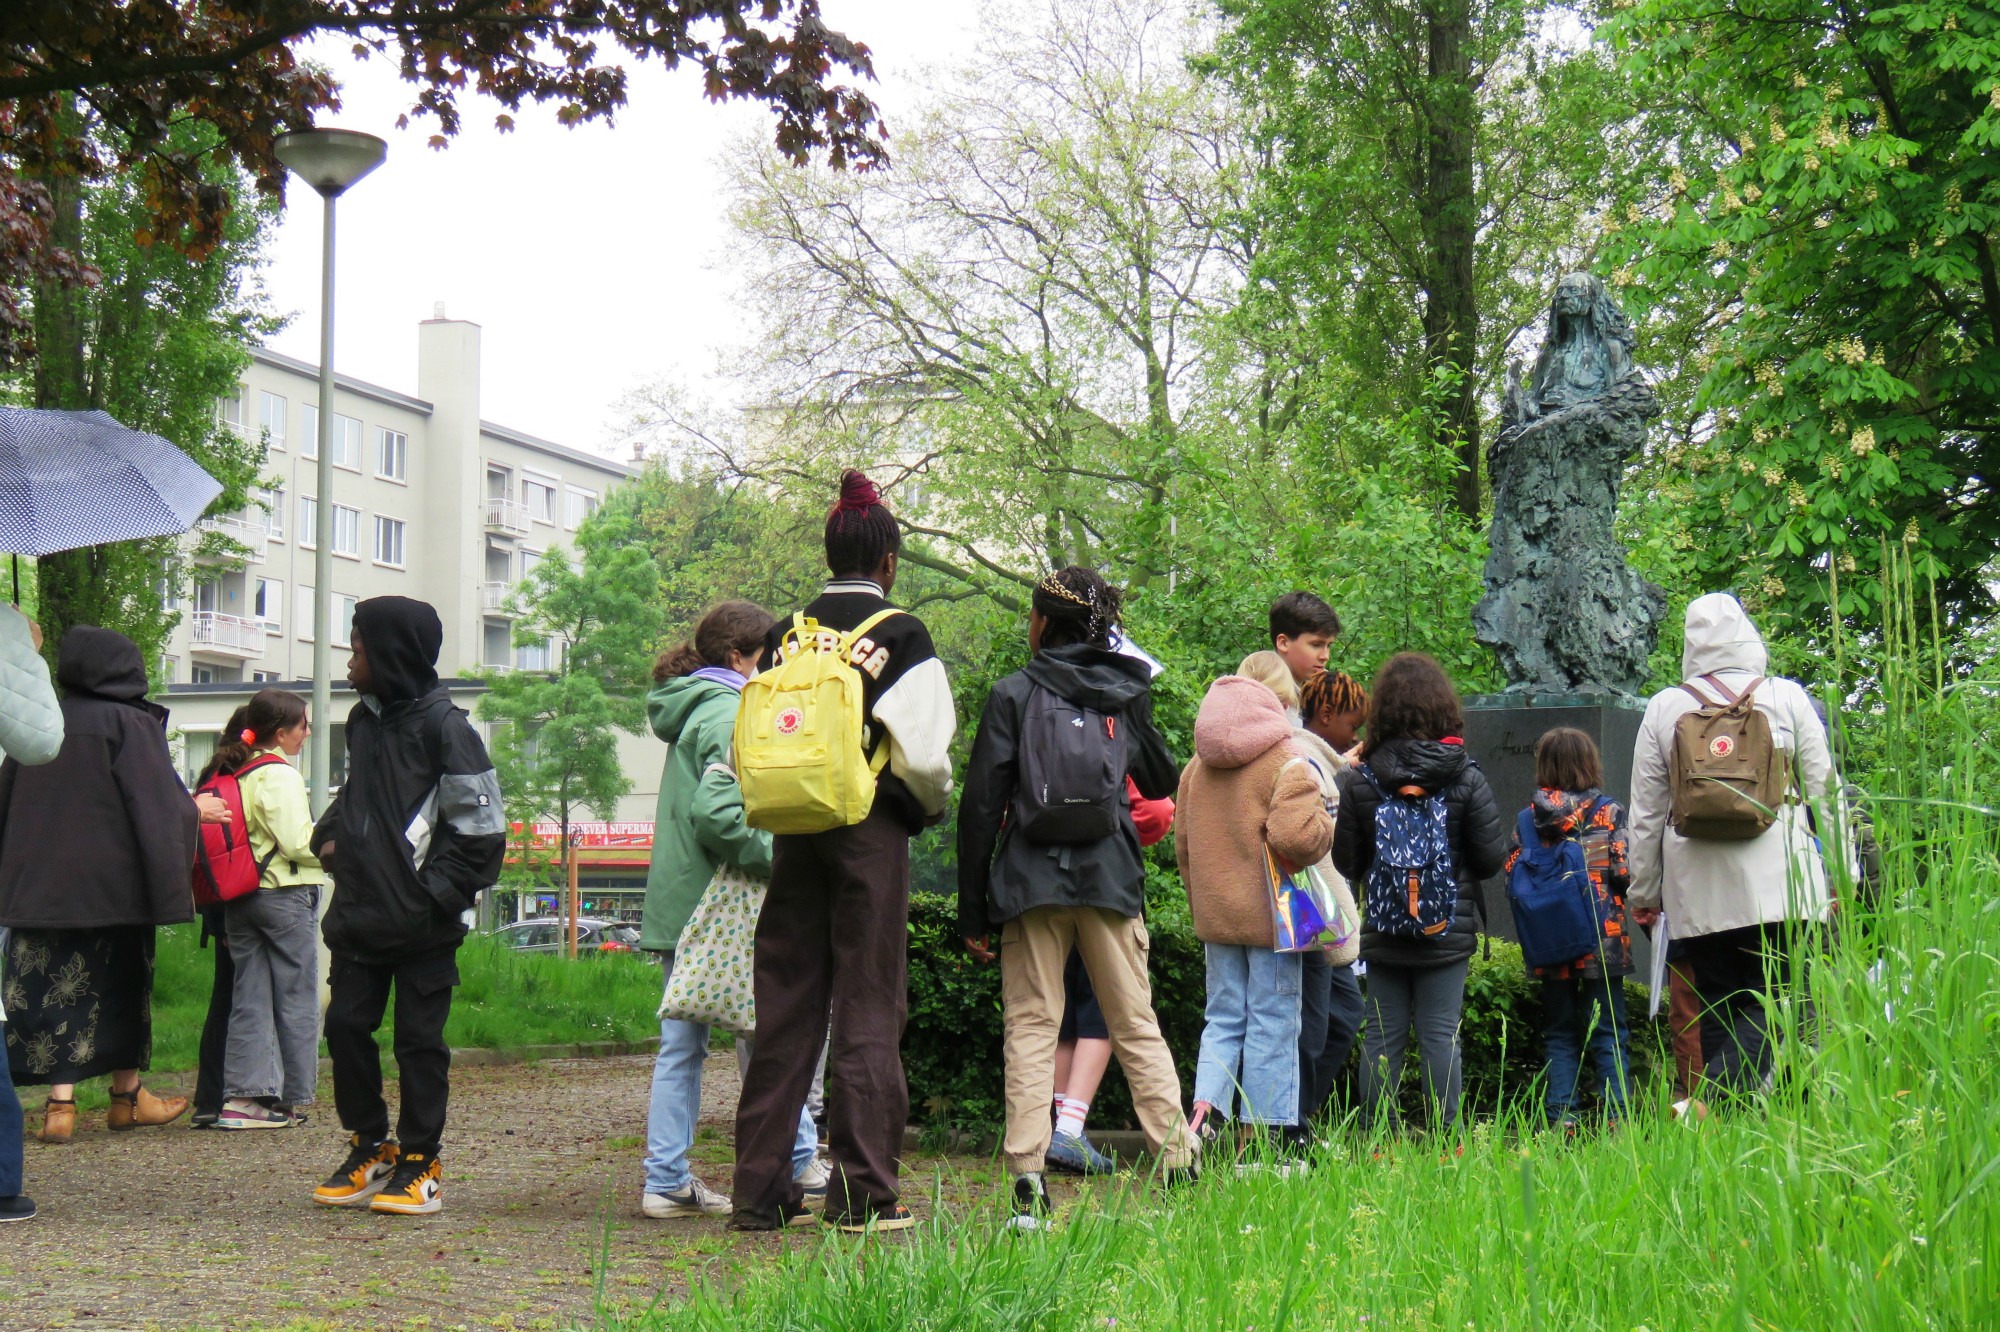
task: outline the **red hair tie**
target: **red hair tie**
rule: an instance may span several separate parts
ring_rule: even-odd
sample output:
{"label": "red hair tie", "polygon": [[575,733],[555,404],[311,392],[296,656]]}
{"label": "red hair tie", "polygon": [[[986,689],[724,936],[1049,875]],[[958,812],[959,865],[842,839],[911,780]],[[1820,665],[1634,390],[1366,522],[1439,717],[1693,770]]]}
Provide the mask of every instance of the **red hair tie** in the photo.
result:
{"label": "red hair tie", "polygon": [[256,734],[253,729],[245,728],[239,734],[239,738],[241,742],[247,745],[253,745],[256,740]]}

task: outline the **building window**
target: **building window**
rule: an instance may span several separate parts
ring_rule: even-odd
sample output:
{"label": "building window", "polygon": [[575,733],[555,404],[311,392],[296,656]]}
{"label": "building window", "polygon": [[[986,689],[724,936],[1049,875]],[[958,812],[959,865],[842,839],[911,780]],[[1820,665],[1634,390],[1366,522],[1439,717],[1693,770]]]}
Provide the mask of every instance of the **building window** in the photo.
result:
{"label": "building window", "polygon": [[549,671],[552,654],[549,640],[545,639],[537,643],[517,647],[515,664],[517,669],[524,671]]}
{"label": "building window", "polygon": [[284,584],[275,580],[260,578],[256,580],[253,608],[254,616],[261,620],[268,633],[281,632],[282,606]]}
{"label": "building window", "polygon": [[594,493],[569,487],[566,492],[567,512],[566,516],[568,529],[575,530],[597,509],[599,502],[598,496]]}
{"label": "building window", "polygon": [[522,502],[532,520],[553,525],[556,520],[555,506],[556,490],[554,484],[533,480],[524,479],[522,483]]}
{"label": "building window", "polygon": [[218,423],[240,429],[243,423],[244,398],[242,386],[235,387],[229,395],[217,400],[215,416]]}
{"label": "building window", "polygon": [[405,525],[403,521],[377,515],[375,519],[375,539],[374,558],[377,563],[401,567],[405,564]]}
{"label": "building window", "polygon": [[264,506],[263,524],[269,539],[282,540],[285,534],[286,513],[285,515],[286,495],[284,488],[279,487],[258,491]]}
{"label": "building window", "polygon": [[285,446],[288,412],[288,401],[285,397],[265,391],[260,391],[258,396],[259,404],[259,425],[271,448],[282,450]]}
{"label": "building window", "polygon": [[301,496],[299,500],[299,528],[297,540],[300,547],[306,549],[315,549],[317,540],[317,503],[315,497]]}
{"label": "building window", "polygon": [[400,482],[407,480],[408,437],[405,433],[377,427],[376,476]]}
{"label": "building window", "polygon": [[512,473],[510,469],[489,465],[486,473],[487,491],[487,499],[507,500],[511,498]]}
{"label": "building window", "polygon": [[332,641],[335,646],[351,647],[351,633],[358,599],[354,596],[335,593],[334,599],[334,616],[337,629]]}
{"label": "building window", "polygon": [[282,677],[279,672],[269,671],[253,671],[252,676],[252,682],[263,684],[273,684],[281,681]]}
{"label": "building window", "polygon": [[359,510],[336,504],[333,508],[333,534],[332,549],[335,554],[359,558]]}
{"label": "building window", "polygon": [[192,668],[192,677],[191,682],[195,684],[212,684],[217,682],[217,668],[208,665],[197,663]]}
{"label": "building window", "polygon": [[543,552],[524,549],[520,553],[520,564],[521,570],[520,581],[524,583],[530,579],[543,559]]}
{"label": "building window", "polygon": [[508,664],[510,641],[510,629],[507,625],[488,622],[483,626],[482,643],[482,666],[505,670]]}
{"label": "building window", "polygon": [[[335,412],[331,424],[331,458],[333,465],[356,471],[361,470],[362,423],[357,419]],[[305,433],[300,450],[303,457],[315,459],[318,455],[318,408],[305,403],[302,407],[302,423]]]}
{"label": "building window", "polygon": [[197,777],[213,756],[218,744],[219,732],[187,730],[182,733],[183,760],[185,767],[183,775],[187,784],[191,787],[195,784]]}

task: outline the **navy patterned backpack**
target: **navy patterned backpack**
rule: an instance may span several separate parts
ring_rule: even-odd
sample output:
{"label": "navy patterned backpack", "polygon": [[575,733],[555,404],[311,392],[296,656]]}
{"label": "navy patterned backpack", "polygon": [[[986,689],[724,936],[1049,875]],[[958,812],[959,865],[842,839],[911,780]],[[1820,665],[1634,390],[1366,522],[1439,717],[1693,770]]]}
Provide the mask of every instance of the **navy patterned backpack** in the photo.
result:
{"label": "navy patterned backpack", "polygon": [[1374,856],[1364,888],[1367,928],[1390,937],[1426,938],[1443,934],[1453,923],[1458,897],[1457,875],[1447,837],[1447,806],[1442,796],[1411,785],[1392,794],[1384,790],[1368,764],[1362,762],[1357,769],[1382,798],[1375,814]]}

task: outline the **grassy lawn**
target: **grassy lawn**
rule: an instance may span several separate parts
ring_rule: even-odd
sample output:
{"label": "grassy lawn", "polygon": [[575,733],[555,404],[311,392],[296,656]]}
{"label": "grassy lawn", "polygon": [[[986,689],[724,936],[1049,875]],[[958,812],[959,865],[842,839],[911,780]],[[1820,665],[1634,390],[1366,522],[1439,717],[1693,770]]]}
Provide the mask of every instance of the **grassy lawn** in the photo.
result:
{"label": "grassy lawn", "polygon": [[1938,856],[1886,827],[1896,908],[1876,918],[1847,913],[1839,942],[1814,962],[1817,1014],[1779,1012],[1786,1039],[1779,1088],[1764,1102],[1722,1111],[1698,1128],[1673,1121],[1659,1092],[1619,1132],[1568,1143],[1537,1133],[1519,1117],[1477,1124],[1461,1143],[1351,1136],[1304,1180],[1216,1171],[1177,1197],[1135,1186],[1075,1202],[1051,1234],[1018,1237],[1005,1230],[997,1177],[982,1203],[939,1198],[931,1223],[913,1235],[866,1242],[832,1239],[767,1265],[743,1265],[707,1285],[692,1302],[623,1328],[725,1329],[1308,1328],[1973,1328],[2000,1322],[2000,879],[1990,816],[1967,809]]}
{"label": "grassy lawn", "polygon": [[[461,978],[446,1036],[454,1048],[511,1048],[531,1045],[643,1040],[656,1035],[661,971],[641,956],[619,955],[570,961],[553,955],[515,953],[481,938],[469,939],[459,954]],[[194,1069],[212,982],[213,954],[198,948],[199,926],[190,924],[159,931],[154,996],[154,1073],[175,1073]],[[386,1022],[380,1040],[386,1054],[391,1042],[392,1020]],[[101,1079],[94,1092],[102,1099]]]}

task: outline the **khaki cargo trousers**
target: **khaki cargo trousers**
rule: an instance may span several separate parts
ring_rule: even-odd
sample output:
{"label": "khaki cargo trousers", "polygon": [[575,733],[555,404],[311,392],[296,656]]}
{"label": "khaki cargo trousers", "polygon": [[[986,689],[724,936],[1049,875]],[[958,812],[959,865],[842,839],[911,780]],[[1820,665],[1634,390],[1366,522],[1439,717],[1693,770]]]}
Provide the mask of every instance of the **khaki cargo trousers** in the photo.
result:
{"label": "khaki cargo trousers", "polygon": [[1014,1175],[1043,1171],[1050,1140],[1055,1055],[1065,1002],[1064,969],[1073,945],[1080,954],[1105,1017],[1113,1049],[1123,1069],[1149,1149],[1170,1168],[1192,1163],[1195,1148],[1182,1111],[1178,1078],[1152,1006],[1148,964],[1149,938],[1142,920],[1093,907],[1039,907],[1005,923],[1000,934],[1007,1117],[1003,1148]]}

